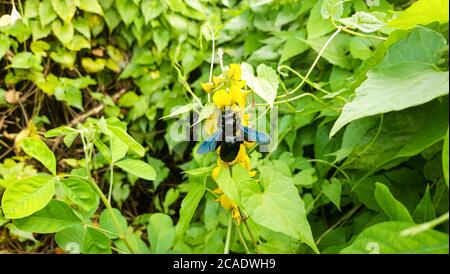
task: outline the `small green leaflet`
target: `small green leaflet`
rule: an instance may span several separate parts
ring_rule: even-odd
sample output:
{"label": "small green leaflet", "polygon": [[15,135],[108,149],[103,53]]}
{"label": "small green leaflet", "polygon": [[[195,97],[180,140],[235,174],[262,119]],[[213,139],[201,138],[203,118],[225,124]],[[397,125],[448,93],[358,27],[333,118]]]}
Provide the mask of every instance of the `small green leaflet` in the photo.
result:
{"label": "small green leaflet", "polygon": [[75,215],[73,211],[68,205],[63,202],[56,200],[52,200],[45,208],[27,217],[19,219],[15,219],[13,223],[18,228],[24,231],[36,233],[54,233],[79,223],[82,221]]}
{"label": "small green leaflet", "polygon": [[154,180],[156,176],[156,173],[152,166],[143,161],[139,160],[131,159],[126,159],[115,163],[115,165],[128,172],[138,177],[148,180]]}
{"label": "small green leaflet", "polygon": [[26,154],[36,159],[44,165],[52,174],[56,175],[56,159],[53,153],[42,140],[38,139],[34,139],[30,137],[23,138],[22,148]]}
{"label": "small green leaflet", "polygon": [[385,26],[386,24],[384,23],[376,17],[369,13],[363,12],[357,12],[354,14],[349,18],[342,18],[338,20],[343,24],[348,27],[355,28],[363,32],[368,33],[374,32]]}
{"label": "small green leaflet", "polygon": [[412,218],[406,207],[397,200],[391,193],[388,187],[381,183],[377,182],[375,185],[375,197],[377,202],[380,207],[389,218],[393,221],[400,221],[414,223]]}
{"label": "small green leaflet", "polygon": [[38,175],[28,178],[16,181],[7,188],[2,197],[2,209],[5,216],[10,219],[16,219],[26,217],[44,208],[50,201],[55,193],[54,180],[55,180],[53,176],[42,174],[43,175]]}
{"label": "small green leaflet", "polygon": [[250,87],[254,92],[264,100],[272,107],[274,103],[277,94],[278,86],[278,78],[276,73],[273,69],[269,67],[264,64],[260,64],[257,68],[257,76],[254,75],[253,67],[249,64],[245,62],[241,64],[242,74],[241,78],[246,81],[246,85]]}
{"label": "small green leaflet", "polygon": [[175,228],[171,217],[165,214],[159,213],[151,215],[147,229],[151,246],[152,253],[157,254],[163,254],[167,252],[172,246],[174,242],[175,238]]}
{"label": "small green leaflet", "polygon": [[344,8],[343,5],[343,1],[341,0],[323,0],[321,8],[321,12],[322,18],[326,19],[330,19],[331,18],[335,20],[340,18],[342,16]]}

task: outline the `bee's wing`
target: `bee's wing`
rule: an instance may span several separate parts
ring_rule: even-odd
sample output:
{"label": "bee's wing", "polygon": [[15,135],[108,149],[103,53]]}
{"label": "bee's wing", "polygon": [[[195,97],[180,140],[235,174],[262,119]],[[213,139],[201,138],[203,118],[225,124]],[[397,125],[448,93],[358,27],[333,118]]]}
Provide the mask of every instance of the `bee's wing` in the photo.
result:
{"label": "bee's wing", "polygon": [[217,140],[218,142],[222,134],[222,130],[218,130],[217,132],[203,140],[199,147],[197,151],[198,154],[202,154],[207,153],[216,149],[217,147]]}
{"label": "bee's wing", "polygon": [[265,145],[270,143],[270,139],[269,135],[266,134],[255,130],[245,126],[242,126],[241,124],[240,129],[242,134],[243,134],[245,142],[246,141],[251,142],[255,142],[255,141],[259,144]]}

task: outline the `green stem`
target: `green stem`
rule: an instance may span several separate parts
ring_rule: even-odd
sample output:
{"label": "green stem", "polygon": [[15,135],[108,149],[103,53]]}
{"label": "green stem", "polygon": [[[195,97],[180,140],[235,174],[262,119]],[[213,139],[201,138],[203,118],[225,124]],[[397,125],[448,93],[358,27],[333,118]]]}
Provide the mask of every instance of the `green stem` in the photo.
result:
{"label": "green stem", "polygon": [[109,137],[111,161],[110,159],[110,182],[108,196],[108,201],[111,202],[111,198],[113,189],[114,169],[114,164],[112,158],[112,139],[113,138]]}
{"label": "green stem", "polygon": [[130,252],[134,254],[136,253],[133,248],[131,244],[130,244],[122,230],[119,222],[116,216],[110,203],[107,198],[97,184],[91,179],[87,180],[89,181],[94,189],[97,193],[109,212],[112,218],[114,225],[119,233],[119,238],[124,241],[125,244],[130,251]]}
{"label": "green stem", "polygon": [[250,229],[247,223],[247,220],[245,219],[244,218],[243,222],[250,237],[254,245],[256,253],[258,254],[260,253],[259,250],[256,240],[253,235],[253,234]]}
{"label": "green stem", "polygon": [[243,246],[246,251],[246,254],[250,254],[250,252],[248,248],[244,238],[239,228],[239,226],[237,222],[238,221],[235,221],[236,229],[238,233],[241,243],[242,241]]}
{"label": "green stem", "polygon": [[334,224],[321,235],[316,241],[316,245],[318,245],[323,238],[330,232],[339,225],[344,222],[354,214],[361,206],[360,204],[358,205],[357,205],[348,212],[343,216]]}
{"label": "green stem", "polygon": [[112,235],[120,238],[120,235],[114,232],[104,229],[88,224],[85,225],[96,230],[100,231],[104,233],[110,234]]}
{"label": "green stem", "polygon": [[231,235],[232,227],[232,214],[230,210],[230,213],[228,223],[227,235],[224,250],[224,254],[229,254],[230,248]]}
{"label": "green stem", "polygon": [[119,238],[124,241],[125,244],[130,251],[132,253],[136,253],[133,249],[131,244],[130,244],[122,230],[119,222],[114,212],[110,202],[104,194],[103,192],[93,179],[91,175],[89,166],[90,164],[90,159],[88,155],[90,155],[90,149],[88,149],[83,131],[80,131],[86,163],[87,177],[88,182],[89,182],[97,193],[109,212],[113,221],[114,225],[119,233],[120,237]]}
{"label": "green stem", "polygon": [[425,231],[433,228],[438,225],[443,223],[449,220],[449,212],[448,212],[435,219],[425,223],[423,223],[401,231],[400,235],[404,237],[417,235],[418,234]]}

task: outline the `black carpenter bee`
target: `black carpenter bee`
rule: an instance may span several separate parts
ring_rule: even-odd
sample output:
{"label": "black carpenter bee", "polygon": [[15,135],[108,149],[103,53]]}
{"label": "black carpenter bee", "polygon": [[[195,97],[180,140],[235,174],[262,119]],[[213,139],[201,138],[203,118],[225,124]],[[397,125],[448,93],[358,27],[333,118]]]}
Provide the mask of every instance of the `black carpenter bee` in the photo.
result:
{"label": "black carpenter bee", "polygon": [[264,145],[270,143],[270,137],[266,134],[242,125],[239,114],[229,109],[225,109],[218,118],[218,130],[212,135],[203,140],[197,152],[199,154],[203,154],[215,150],[220,146],[220,151],[219,155],[222,160],[226,162],[231,162],[236,159],[237,156],[240,149],[240,145],[245,141],[250,142],[255,142]]}

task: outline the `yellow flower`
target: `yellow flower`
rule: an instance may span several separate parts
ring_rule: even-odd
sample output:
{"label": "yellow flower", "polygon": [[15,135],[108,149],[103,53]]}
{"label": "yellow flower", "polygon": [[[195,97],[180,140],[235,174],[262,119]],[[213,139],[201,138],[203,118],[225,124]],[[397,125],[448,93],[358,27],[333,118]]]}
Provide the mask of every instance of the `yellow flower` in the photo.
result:
{"label": "yellow flower", "polygon": [[229,79],[233,80],[238,81],[241,79],[241,68],[239,64],[231,64],[229,69],[226,71],[226,75]]}
{"label": "yellow flower", "polygon": [[209,93],[213,91],[215,87],[214,83],[200,83],[200,84],[202,88],[205,92]]}
{"label": "yellow flower", "polygon": [[215,86],[219,86],[223,81],[224,80],[220,77],[218,77],[214,76],[213,78],[213,82]]}
{"label": "yellow flower", "polygon": [[224,209],[227,210],[231,210],[232,212],[232,218],[236,220],[238,224],[240,223],[241,219],[241,217],[239,209],[237,204],[227,196],[225,195],[221,189],[218,188],[212,192],[219,194],[219,196],[215,201],[219,202]]}
{"label": "yellow flower", "polygon": [[221,90],[216,91],[213,96],[213,101],[216,106],[221,109],[222,109],[227,106],[231,106],[231,97],[229,93],[225,90],[223,89],[219,89]]}

